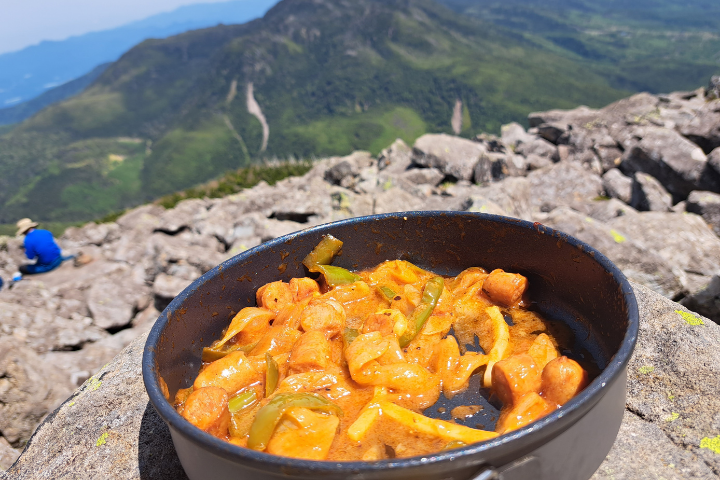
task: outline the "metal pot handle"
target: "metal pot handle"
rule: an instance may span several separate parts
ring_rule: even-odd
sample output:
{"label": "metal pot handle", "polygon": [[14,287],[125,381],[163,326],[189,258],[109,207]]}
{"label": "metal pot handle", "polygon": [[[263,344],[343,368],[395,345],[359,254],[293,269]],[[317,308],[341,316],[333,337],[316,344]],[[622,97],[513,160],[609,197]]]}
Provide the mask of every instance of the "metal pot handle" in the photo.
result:
{"label": "metal pot handle", "polygon": [[498,472],[494,468],[490,467],[486,467],[482,470],[469,479],[467,480],[498,480]]}

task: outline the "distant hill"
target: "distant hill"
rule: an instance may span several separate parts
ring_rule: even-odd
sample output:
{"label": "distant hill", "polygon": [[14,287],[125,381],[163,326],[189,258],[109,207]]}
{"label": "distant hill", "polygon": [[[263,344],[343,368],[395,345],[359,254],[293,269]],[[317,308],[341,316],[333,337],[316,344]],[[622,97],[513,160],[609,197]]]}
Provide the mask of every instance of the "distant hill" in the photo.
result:
{"label": "distant hill", "polygon": [[379,150],[398,137],[410,142],[425,132],[452,132],[452,117],[463,136],[471,136],[482,131],[498,131],[501,123],[524,120],[530,111],[586,105],[601,106],[629,94],[580,60],[544,41],[466,14],[458,14],[430,0],[283,0],[260,19],[244,25],[225,25],[189,32],[166,39],[146,41],[127,52],[80,95],[50,107],[0,136],[0,224],[28,215],[46,221],[73,221],[89,219],[212,179],[225,172],[271,157],[303,157],[346,154],[355,149]]}
{"label": "distant hill", "polygon": [[541,2],[534,0],[438,0],[459,13],[476,17],[513,30],[559,54],[584,64],[593,71],[601,75],[617,88],[656,93],[695,89],[699,85],[703,85],[711,75],[720,73],[720,3],[716,0],[545,0]]}
{"label": "distant hill", "polygon": [[[174,11],[157,15],[113,29],[76,36],[62,41],[47,41],[15,52],[0,54],[0,108],[11,107],[34,98],[51,88],[64,84],[87,74],[100,65],[114,61],[133,46],[148,38],[163,38],[190,30],[212,26],[219,24],[240,24],[263,15],[278,0],[236,0],[231,2],[191,5],[179,8]],[[32,108],[26,104],[20,111],[27,112]],[[0,111],[0,115],[7,117],[7,112]]]}

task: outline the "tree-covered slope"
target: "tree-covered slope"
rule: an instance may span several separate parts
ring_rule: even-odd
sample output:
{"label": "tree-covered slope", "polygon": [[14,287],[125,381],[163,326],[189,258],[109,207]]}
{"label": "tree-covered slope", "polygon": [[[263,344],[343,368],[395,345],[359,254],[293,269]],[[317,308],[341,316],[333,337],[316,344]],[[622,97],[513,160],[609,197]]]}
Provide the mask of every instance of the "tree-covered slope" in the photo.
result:
{"label": "tree-covered slope", "polygon": [[[583,105],[600,106],[627,94],[584,65],[505,28],[456,13],[429,0],[283,0],[263,18],[244,25],[220,26],[141,43],[112,65],[83,94],[50,107],[0,137],[0,224],[28,214],[44,220],[74,221],[90,218],[190,186],[266,157],[304,157],[345,154],[357,148],[377,151],[398,136],[410,142],[427,131],[451,131],[451,117],[458,100],[462,103],[463,135],[498,130],[501,123],[524,119],[529,111]],[[248,111],[247,90],[249,84],[270,132],[265,150],[262,122]]]}

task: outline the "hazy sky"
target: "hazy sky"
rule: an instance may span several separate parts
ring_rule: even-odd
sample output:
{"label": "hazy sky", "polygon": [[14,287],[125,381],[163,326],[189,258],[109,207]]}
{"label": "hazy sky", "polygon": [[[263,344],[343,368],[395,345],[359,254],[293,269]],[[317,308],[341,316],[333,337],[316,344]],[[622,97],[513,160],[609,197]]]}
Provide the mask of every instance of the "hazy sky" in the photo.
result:
{"label": "hazy sky", "polygon": [[71,36],[115,27],[159,13],[173,10],[183,5],[203,3],[213,3],[227,0],[0,0],[0,53],[18,50],[30,45],[38,43],[42,40],[61,40]]}

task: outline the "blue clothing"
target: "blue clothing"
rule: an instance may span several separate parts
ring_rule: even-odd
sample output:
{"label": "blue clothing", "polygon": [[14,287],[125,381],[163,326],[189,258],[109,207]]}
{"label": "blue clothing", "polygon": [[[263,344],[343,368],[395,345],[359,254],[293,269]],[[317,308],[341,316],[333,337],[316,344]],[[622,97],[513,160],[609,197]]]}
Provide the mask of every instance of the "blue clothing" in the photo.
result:
{"label": "blue clothing", "polygon": [[24,275],[30,275],[44,273],[48,272],[55,269],[61,265],[63,261],[68,260],[75,257],[74,256],[66,257],[61,256],[51,263],[47,265],[39,264],[39,263],[28,265],[23,265],[19,267],[20,272]]}
{"label": "blue clothing", "polygon": [[36,266],[49,266],[57,262],[61,263],[61,251],[59,247],[56,243],[51,232],[40,229],[34,229],[25,236],[24,245],[27,258],[31,260],[37,258]]}

